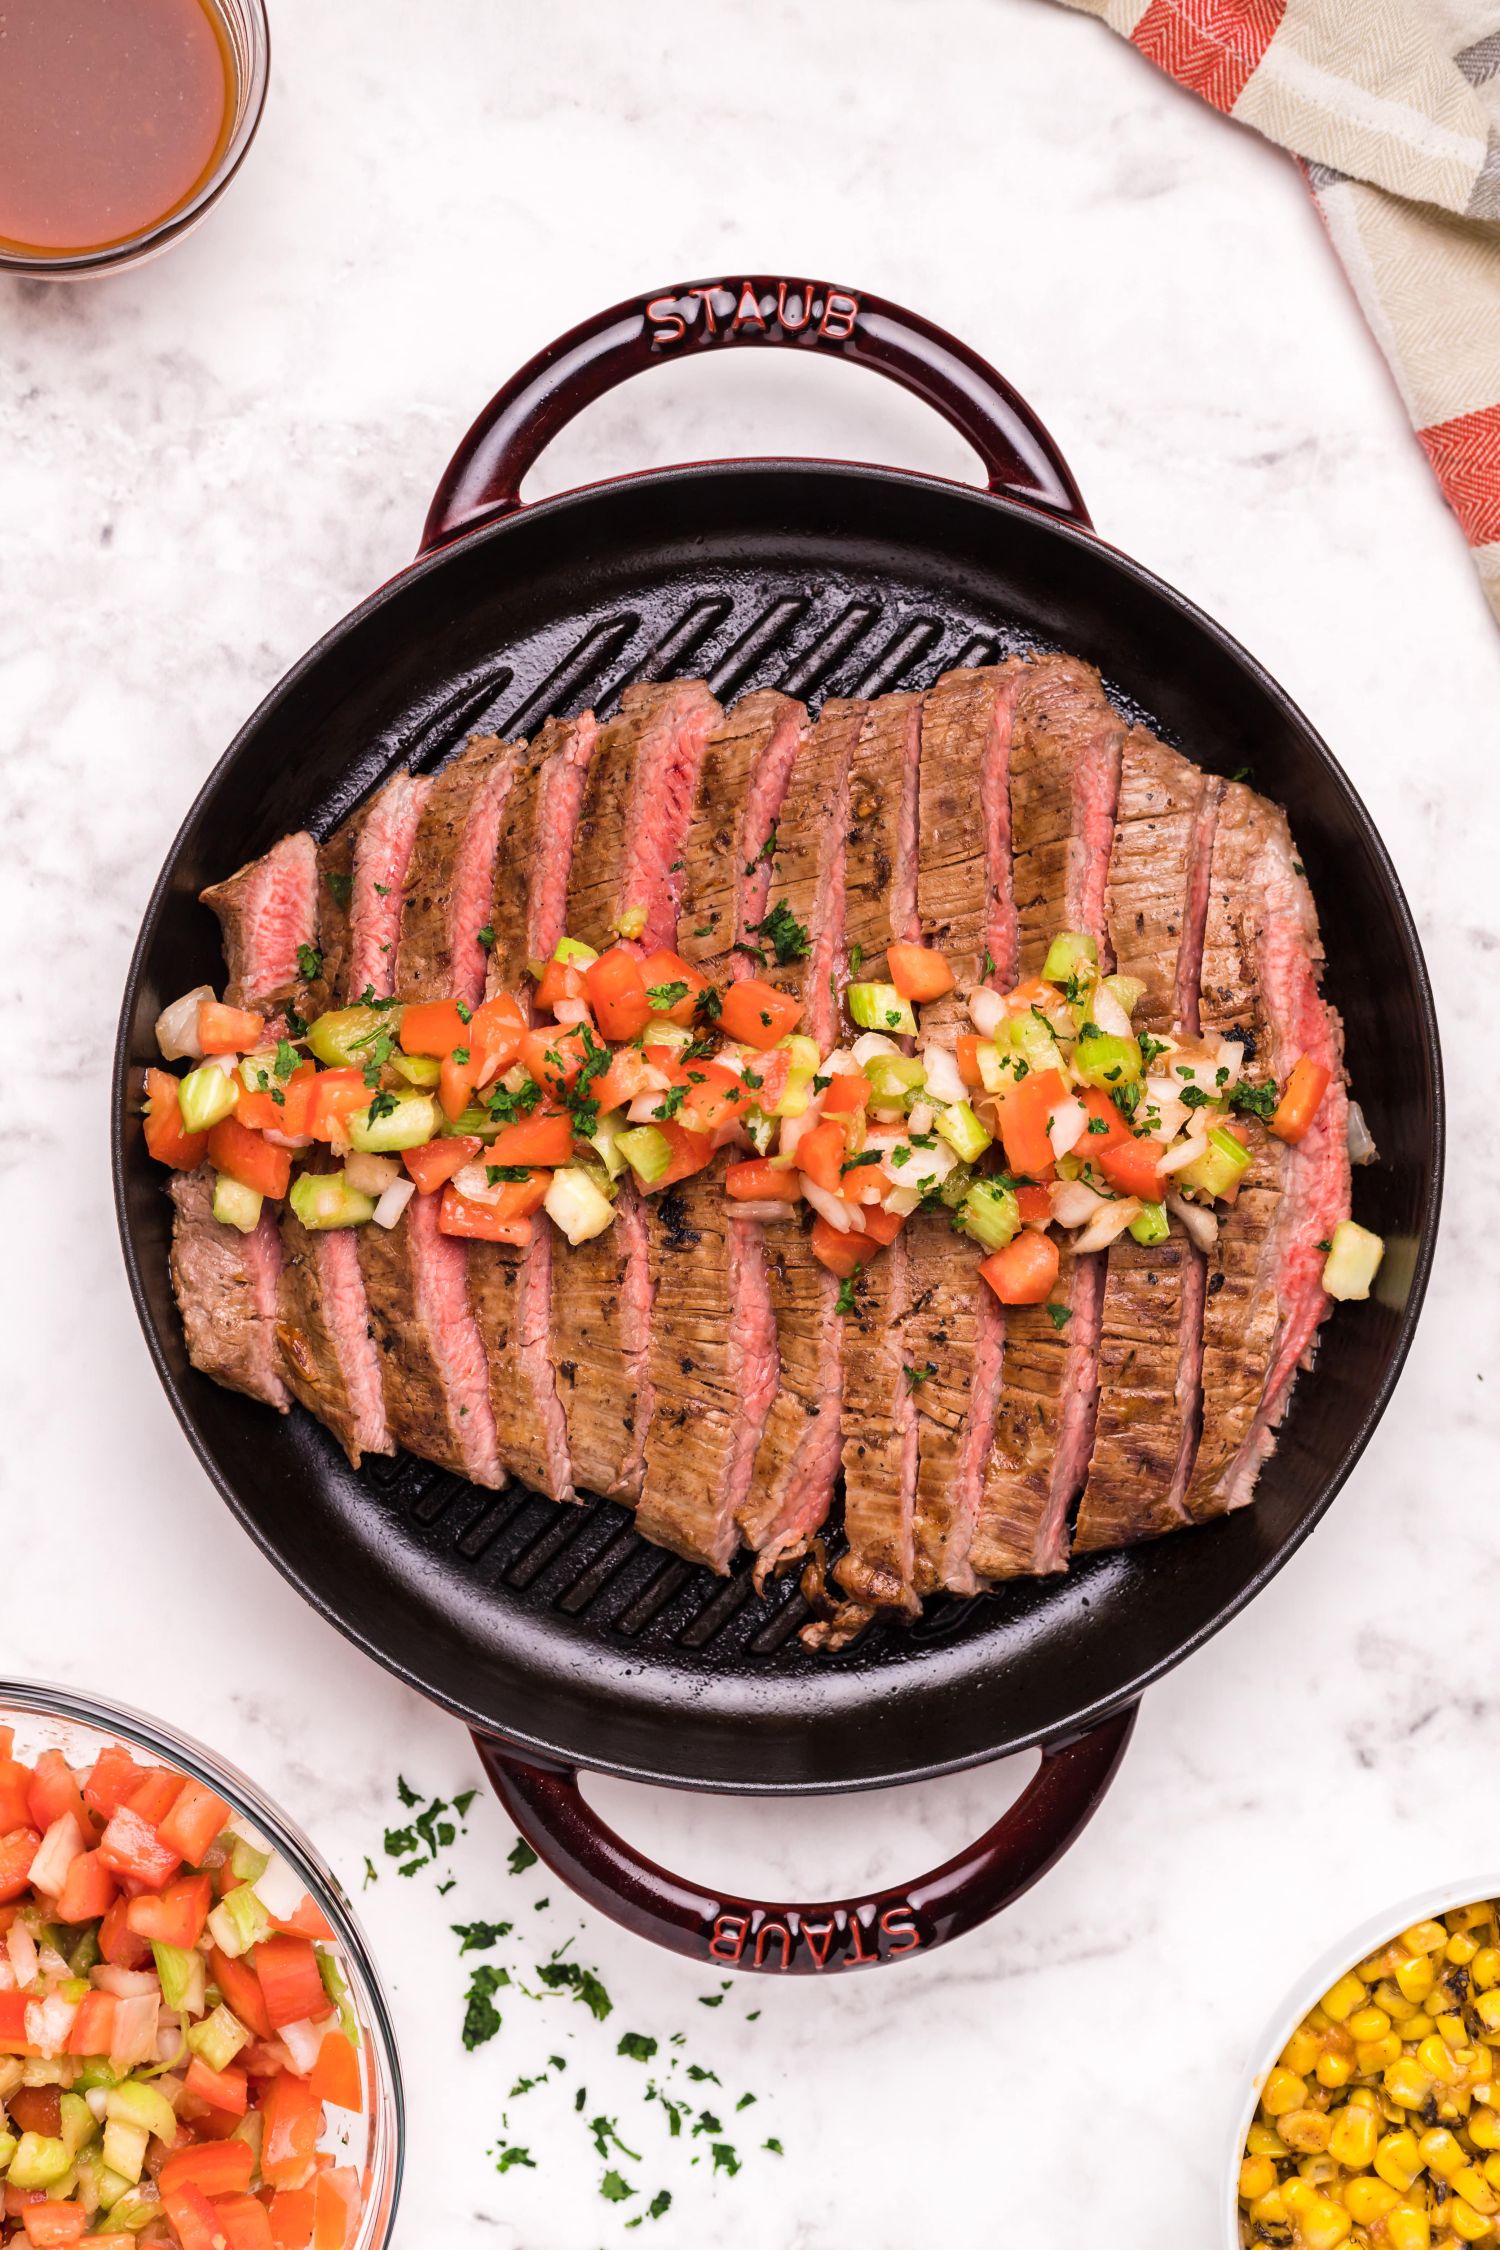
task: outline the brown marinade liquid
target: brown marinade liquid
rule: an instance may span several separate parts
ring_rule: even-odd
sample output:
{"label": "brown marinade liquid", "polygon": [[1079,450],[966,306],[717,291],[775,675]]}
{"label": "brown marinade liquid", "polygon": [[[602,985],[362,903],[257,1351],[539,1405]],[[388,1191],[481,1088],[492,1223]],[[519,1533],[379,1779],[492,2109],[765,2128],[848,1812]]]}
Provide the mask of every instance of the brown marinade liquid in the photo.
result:
{"label": "brown marinade liquid", "polygon": [[234,67],[223,28],[208,0],[0,0],[0,251],[65,255],[104,249],[150,229],[189,200],[212,173],[228,138],[234,114]]}

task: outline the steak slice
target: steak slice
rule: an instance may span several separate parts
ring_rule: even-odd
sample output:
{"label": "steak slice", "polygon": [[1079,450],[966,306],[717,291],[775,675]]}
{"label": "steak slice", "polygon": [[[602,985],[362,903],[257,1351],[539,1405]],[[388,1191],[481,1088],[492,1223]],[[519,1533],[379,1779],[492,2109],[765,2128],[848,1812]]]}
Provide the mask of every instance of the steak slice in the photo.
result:
{"label": "steak slice", "polygon": [[[582,788],[597,731],[590,712],[575,720],[550,720],[520,753],[501,819],[490,917],[493,933],[486,983],[489,996],[510,991],[530,1013],[532,989],[526,963],[551,955],[564,931],[564,901]],[[472,1241],[468,1249],[468,1292],[487,1360],[490,1397],[501,1464],[511,1476],[562,1503],[576,1498],[563,1411],[548,1346],[554,1238],[550,1221],[537,1219],[525,1246]]]}
{"label": "steak slice", "polygon": [[478,935],[490,920],[496,853],[503,809],[521,750],[494,737],[475,738],[431,783],[407,867],[393,990],[417,998],[457,997],[472,1009],[484,995],[487,955]]}
{"label": "steak slice", "polygon": [[[398,1445],[480,1485],[501,1483],[483,1350],[468,1302],[464,1245],[436,1227],[440,1195],[417,1193],[393,1230],[370,1225],[357,1230],[358,1260],[380,1373],[387,1423]],[[354,852],[346,984],[351,995],[370,993],[380,1002],[394,993],[405,884],[416,836],[433,784],[401,772],[385,785],[366,812]]]}
{"label": "steak slice", "polygon": [[[680,851],[705,740],[722,713],[702,682],[627,688],[619,716],[600,729],[588,767],[566,891],[567,933],[604,948],[623,930],[646,951],[671,945],[676,934]],[[574,1477],[585,1490],[634,1503],[640,1492],[652,1405],[647,1358],[651,1307],[650,1220],[636,1189],[622,1183],[611,1228],[553,1261],[550,1351],[563,1406]]]}
{"label": "steak slice", "polygon": [[[722,1573],[738,1544],[737,1514],[746,1497],[762,1427],[778,1381],[776,1338],[765,1259],[767,1227],[736,1214],[717,1168],[688,1179],[653,1202],[650,1251],[653,1302],[646,1382],[656,1405],[646,1434],[644,1480],[637,1518],[644,1535]],[[710,929],[721,949],[762,919],[776,828],[805,724],[804,708],[772,690],[747,696],[707,737],[681,856],[683,865],[678,948],[696,943],[694,957],[705,960]],[[731,978],[749,973],[750,957],[730,952],[724,972]]]}
{"label": "steak slice", "polygon": [[[1201,1255],[1175,1222],[1169,1239],[1149,1247],[1123,1235],[1108,1249],[1099,1352],[1099,1392],[1094,1449],[1074,1536],[1077,1552],[1112,1548],[1177,1529],[1190,1521],[1183,1501],[1198,1439],[1205,1272]],[[1146,986],[1133,1016],[1138,1029],[1147,1033],[1198,1032],[1198,994],[1218,783],[1142,728],[1132,728],[1126,737],[1106,905],[1113,966]]]}
{"label": "steak slice", "polygon": [[[1052,937],[1064,929],[1086,932],[1106,947],[1105,898],[1125,728],[1104,694],[1097,672],[1071,657],[1047,656],[1028,664],[1016,700],[1009,771],[1019,976],[1039,975]],[[1103,1276],[1100,1259],[1064,1254],[1053,1304],[1006,1308],[1000,1402],[969,1557],[975,1572],[993,1578],[1066,1568],[1068,1511],[1080,1488],[1092,1448]]]}
{"label": "steak slice", "polygon": [[1328,1310],[1318,1244],[1349,1211],[1350,1191],[1341,1024],[1318,990],[1323,956],[1315,909],[1282,812],[1238,783],[1225,788],[1214,844],[1202,976],[1202,1029],[1245,1040],[1247,1056],[1283,1079],[1301,1054],[1309,1054],[1332,1072],[1331,1084],[1305,1140],[1293,1147],[1252,1129],[1252,1158],[1234,1205],[1220,1214],[1217,1240],[1210,1257],[1204,1328],[1203,1433],[1185,1504],[1198,1521],[1247,1503],[1286,1406],[1294,1371],[1309,1360],[1319,1324]]}
{"label": "steak slice", "polygon": [[281,1252],[273,1217],[264,1209],[256,1228],[247,1236],[213,1218],[214,1177],[207,1165],[191,1173],[174,1172],[168,1185],[174,1208],[171,1273],[192,1364],[217,1382],[286,1412],[289,1398],[278,1371],[275,1326]]}
{"label": "steak slice", "polygon": [[[757,1552],[756,1578],[759,1585],[774,1568],[805,1554],[829,1514],[840,1467],[843,1321],[838,1311],[838,1281],[815,1257],[801,1224],[772,1226],[763,1249],[768,1308],[774,1329],[778,1384],[769,1404],[738,1515],[745,1542]],[[843,905],[849,774],[853,753],[868,707],[860,702],[830,700],[800,746],[776,825],[777,845],[760,919],[783,908],[809,935],[805,958],[766,971],[769,979],[804,1003],[803,1029],[828,1053],[840,1037],[834,981],[843,960]]]}
{"label": "steak slice", "polygon": [[301,948],[314,944],[317,925],[317,849],[310,834],[299,832],[283,838],[265,854],[199,895],[219,918],[228,975],[224,996],[229,1005],[271,1013],[300,994],[306,981],[299,955]]}
{"label": "steak slice", "polygon": [[917,932],[917,771],[920,752],[922,697],[912,693],[889,694],[868,705],[853,751],[850,769],[845,869],[844,942],[851,975],[866,978],[882,976],[886,949],[892,941],[910,941]]}
{"label": "steak slice", "polygon": [[[950,1046],[968,1022],[963,990],[984,982],[1005,991],[1014,983],[1017,942],[1012,884],[1008,770],[1012,720],[1025,667],[1015,663],[946,674],[924,696],[918,802],[917,908],[922,942],[946,954],[959,989],[922,1010],[924,1042]],[[917,1423],[917,1478],[913,1521],[914,1584],[925,1595],[941,1585],[964,1595],[977,1589],[968,1557],[998,1398],[1004,1335],[1004,1310],[977,1275],[974,1248],[954,1232],[947,1213],[918,1211],[904,1228],[911,1304],[902,1330]]]}

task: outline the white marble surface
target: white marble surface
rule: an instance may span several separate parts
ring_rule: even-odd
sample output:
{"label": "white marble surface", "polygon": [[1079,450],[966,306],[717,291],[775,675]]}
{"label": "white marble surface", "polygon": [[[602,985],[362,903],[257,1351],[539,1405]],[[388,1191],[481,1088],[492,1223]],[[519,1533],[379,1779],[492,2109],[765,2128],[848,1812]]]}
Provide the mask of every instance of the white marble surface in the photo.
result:
{"label": "white marble surface", "polygon": [[[550,1],[282,0],[270,109],[246,174],[206,230],[154,267],[90,289],[0,284],[0,738],[8,847],[0,913],[6,1025],[0,1168],[7,1253],[0,1667],[134,1697],[245,1763],[314,1833],[356,1891],[367,1852],[382,1872],[360,1901],[391,1985],[411,2083],[411,2177],[400,2242],[590,2250],[625,2238],[584,2125],[555,2087],[506,2105],[511,2081],[557,2050],[644,2161],[621,2169],[675,2206],[642,2240],[837,2250],[1054,2241],[1135,2250],[1208,2243],[1245,2044],[1303,1960],[1388,1898],[1500,1858],[1500,1805],[1492,1794],[1497,1600],[1494,1107],[1500,650],[1467,561],[1290,163],[1172,88],[1097,25],[1030,0]],[[1333,742],[1384,829],[1422,921],[1444,1016],[1454,1131],[1446,1235],[1415,1356],[1376,1443],[1322,1529],[1243,1618],[1149,1696],[1125,1771],[1085,1842],[998,1926],[927,1963],[835,1984],[739,1983],[714,2013],[696,2005],[712,1981],[504,1871],[508,1832],[481,1799],[443,1899],[429,1875],[400,1883],[379,1851],[397,1774],[445,1795],[478,1779],[463,1733],[356,1655],[253,1552],[200,1474],[155,1383],[126,1294],[106,1178],[107,1069],[124,964],[160,857],[199,780],[253,704],[315,636],[411,553],[435,473],[493,383],[576,317],[648,283],[775,261],[878,288],[963,331],[1031,395],[1065,443],[1102,529],[1202,600],[1262,656]],[[748,357],[664,376],[594,411],[545,464],[537,486],[719,448],[823,450],[963,472],[962,453],[915,407],[862,380]],[[787,1810],[602,1785],[597,1798],[630,1834],[701,1875],[797,1894],[910,1873],[986,1825],[1020,1774],[990,1770],[890,1797]],[[500,2038],[471,2058],[457,2042],[463,1980],[450,1921],[510,1913],[521,1898],[539,1958],[571,1933],[618,2003],[602,2030],[577,2006],[511,2000]],[[682,2030],[701,2061],[760,2101],[728,2130],[745,2168],[714,2181],[640,2104],[641,2067],[613,2059],[616,2032]],[[537,2166],[497,2175],[489,2158],[505,2109]]]}

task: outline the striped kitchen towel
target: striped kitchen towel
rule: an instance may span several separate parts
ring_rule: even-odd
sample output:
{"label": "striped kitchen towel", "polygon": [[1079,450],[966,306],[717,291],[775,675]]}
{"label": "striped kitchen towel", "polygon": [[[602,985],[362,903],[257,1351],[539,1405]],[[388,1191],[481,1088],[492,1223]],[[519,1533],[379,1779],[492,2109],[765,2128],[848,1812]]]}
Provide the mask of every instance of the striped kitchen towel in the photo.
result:
{"label": "striped kitchen towel", "polygon": [[1185,0],[1066,0],[1101,18],[1186,88],[1296,154],[1371,328],[1389,361],[1420,441],[1470,545],[1491,606],[1500,617],[1500,0]]}

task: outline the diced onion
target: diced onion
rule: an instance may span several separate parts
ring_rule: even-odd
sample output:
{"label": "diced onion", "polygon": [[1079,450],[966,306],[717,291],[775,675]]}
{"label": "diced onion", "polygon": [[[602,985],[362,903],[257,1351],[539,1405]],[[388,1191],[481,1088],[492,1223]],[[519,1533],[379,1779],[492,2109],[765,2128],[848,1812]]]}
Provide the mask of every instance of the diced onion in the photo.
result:
{"label": "diced onion", "polygon": [[1218,1234],[1218,1219],[1214,1213],[1201,1205],[1190,1203],[1176,1193],[1170,1193],[1166,1198],[1167,1208],[1182,1224],[1190,1239],[1199,1250],[1206,1253],[1214,1247]]}
{"label": "diced onion", "polygon": [[592,1020],[587,1004],[581,1000],[563,998],[556,1003],[552,1011],[556,1022],[561,1027],[570,1028]]}
{"label": "diced onion", "polygon": [[658,1089],[636,1096],[628,1105],[626,1114],[631,1123],[657,1123],[657,1112],[662,1107],[660,1096],[663,1089]]}
{"label": "diced onion", "polygon": [[829,1193],[804,1177],[803,1182],[803,1193],[810,1206],[840,1232],[865,1232],[862,1214],[838,1197]]}
{"label": "diced onion", "polygon": [[890,1183],[899,1188],[916,1188],[920,1198],[922,1190],[918,1184],[924,1181],[940,1185],[959,1160],[955,1152],[946,1142],[938,1141],[931,1147],[915,1148],[906,1140],[897,1140],[883,1157],[879,1170]]}
{"label": "diced onion", "polygon": [[852,1051],[837,1049],[817,1066],[817,1074],[822,1076],[853,1075],[860,1067]]}
{"label": "diced onion", "polygon": [[1075,1239],[1073,1247],[1077,1254],[1091,1254],[1107,1247],[1122,1234],[1143,1209],[1140,1198],[1126,1197],[1107,1203]]}
{"label": "diced onion", "polygon": [[130,1971],[107,1964],[94,1966],[89,1978],[94,1987],[122,2000],[154,1996],[159,1993],[159,1981],[154,1973],[142,1971]]}
{"label": "diced onion", "polygon": [[75,1816],[65,1812],[48,1827],[30,1866],[29,1879],[33,1887],[54,1899],[60,1895],[69,1868],[86,1848]]}
{"label": "diced onion", "polygon": [[1171,1142],[1192,1113],[1179,1097],[1179,1082],[1156,1076],[1146,1078],[1143,1098],[1137,1117],[1148,1125],[1149,1136],[1166,1144]]}
{"label": "diced onion", "polygon": [[1070,1096],[1055,1105],[1049,1118],[1048,1136],[1055,1158],[1060,1158],[1071,1151],[1086,1131],[1088,1123],[1088,1113],[1083,1103]]}
{"label": "diced onion", "polygon": [[1240,1078],[1243,1069],[1245,1049],[1242,1041],[1222,1037],[1217,1044],[1218,1067],[1227,1070],[1228,1074],[1225,1084],[1232,1084]]}
{"label": "diced onion", "polygon": [[278,2026],[277,2035],[286,2048],[291,2058],[293,2071],[297,2076],[306,2077],[318,2062],[325,2027],[315,2024],[309,2018]]}
{"label": "diced onion", "polygon": [[357,1152],[348,1159],[344,1167],[345,1178],[348,1186],[376,1198],[402,1177],[402,1167],[394,1157]]}
{"label": "diced onion", "polygon": [[772,1200],[748,1200],[732,1204],[732,1215],[734,1219],[746,1219],[765,1224],[798,1219],[799,1214],[796,1202]]}
{"label": "diced onion", "polygon": [[921,1206],[922,1195],[914,1189],[900,1188],[891,1191],[886,1197],[885,1208],[894,1214],[902,1217],[909,1216]]}
{"label": "diced onion", "polygon": [[122,1998],[115,2014],[109,2060],[115,2071],[128,2071],[137,2064],[155,2060],[160,2006],[159,1994],[153,1994]]}
{"label": "diced onion", "polygon": [[263,1128],[263,1137],[268,1144],[292,1152],[299,1152],[312,1145],[312,1135],[288,1135],[271,1128]]}
{"label": "diced onion", "polygon": [[875,1032],[864,1032],[854,1042],[849,1056],[856,1069],[862,1070],[867,1063],[877,1055],[897,1055],[901,1051],[896,1042],[884,1034]]}
{"label": "diced onion", "polygon": [[1207,1128],[1200,1127],[1184,1139],[1168,1149],[1158,1162],[1158,1170],[1165,1175],[1174,1174],[1205,1155],[1208,1149]]}
{"label": "diced onion", "polygon": [[96,2121],[101,2124],[105,2121],[107,2104],[110,2090],[102,2085],[86,2089],[83,2097]]}
{"label": "diced onion", "polygon": [[1070,1229],[1087,1224],[1107,1201],[1082,1180],[1056,1182],[1051,1191],[1051,1215],[1058,1225]]}
{"label": "diced onion", "polygon": [[1134,1036],[1130,1015],[1102,981],[1095,989],[1090,1006],[1090,1016],[1101,1031],[1113,1036],[1128,1038]]}
{"label": "diced onion", "polygon": [[955,1051],[944,1047],[929,1046],[922,1051],[922,1060],[927,1073],[926,1092],[934,1103],[947,1106],[966,1100],[969,1092],[959,1072]]}
{"label": "diced onion", "polygon": [[1347,1143],[1350,1162],[1358,1167],[1378,1162],[1378,1150],[1359,1103],[1352,1100],[1348,1104]]}
{"label": "diced onion", "polygon": [[307,1893],[304,1881],[290,1866],[278,1851],[273,1849],[261,1874],[254,1879],[253,1890],[273,1920],[287,1922],[296,1916]]}
{"label": "diced onion", "polygon": [[210,987],[202,985],[189,992],[163,1010],[156,1021],[155,1036],[160,1053],[168,1061],[187,1059],[202,1061],[204,1052],[198,1037],[198,1011],[201,1003],[214,1001],[215,995]]}
{"label": "diced onion", "polygon": [[78,2009],[78,2004],[55,1994],[40,2000],[29,2003],[25,2010],[25,2029],[27,2042],[45,2059],[52,2060],[65,2051]]}
{"label": "diced onion", "polygon": [[818,1123],[819,1119],[811,1108],[803,1116],[784,1119],[781,1124],[779,1151],[781,1156],[789,1158],[793,1155],[802,1137]]}
{"label": "diced onion", "polygon": [[37,1974],[37,1949],[31,1930],[18,1919],[6,1934],[6,1948],[10,1965],[18,1987],[24,1988],[31,1985]]}
{"label": "diced onion", "polygon": [[393,1229],[399,1221],[416,1190],[415,1182],[408,1178],[398,1178],[379,1196],[372,1216],[373,1222],[388,1230]]}
{"label": "diced onion", "polygon": [[1005,1016],[1005,1006],[1002,996],[986,988],[980,987],[971,991],[968,997],[969,1014],[976,1030],[981,1037],[993,1039]]}
{"label": "diced onion", "polygon": [[473,1162],[462,1167],[452,1180],[457,1193],[466,1200],[492,1205],[499,1201],[506,1183],[499,1181],[492,1184],[488,1178],[486,1165]]}
{"label": "diced onion", "polygon": [[932,1131],[937,1113],[929,1100],[913,1104],[908,1117],[909,1128],[912,1133],[925,1134]]}

